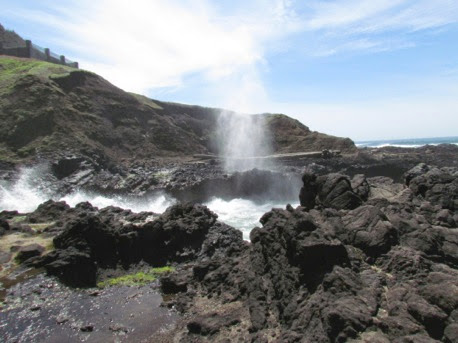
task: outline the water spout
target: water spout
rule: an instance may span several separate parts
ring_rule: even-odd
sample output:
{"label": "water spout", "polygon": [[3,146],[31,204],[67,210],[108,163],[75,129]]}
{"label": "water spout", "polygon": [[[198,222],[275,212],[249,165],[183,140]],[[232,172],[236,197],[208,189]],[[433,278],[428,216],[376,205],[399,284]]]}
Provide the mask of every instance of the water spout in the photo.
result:
{"label": "water spout", "polygon": [[264,157],[271,154],[271,138],[264,115],[244,115],[226,111],[222,111],[218,116],[217,131],[219,154],[223,157],[225,169],[229,172],[242,171],[250,170],[255,168],[260,169],[269,169],[271,163]]}

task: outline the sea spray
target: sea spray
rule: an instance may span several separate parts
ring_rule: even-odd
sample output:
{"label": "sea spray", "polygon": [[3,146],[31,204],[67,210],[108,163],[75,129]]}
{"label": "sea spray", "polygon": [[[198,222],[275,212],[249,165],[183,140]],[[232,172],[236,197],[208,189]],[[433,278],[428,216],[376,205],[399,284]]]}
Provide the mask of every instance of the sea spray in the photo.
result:
{"label": "sea spray", "polygon": [[101,194],[82,190],[74,190],[68,194],[62,194],[53,189],[55,185],[49,173],[49,169],[43,165],[31,168],[23,168],[19,171],[18,178],[14,181],[2,181],[0,185],[0,211],[5,210],[16,210],[22,213],[26,213],[34,211],[40,204],[50,199],[57,201],[64,201],[73,207],[80,202],[88,202],[99,208],[110,206],[114,206],[132,210],[133,212],[152,211],[150,212],[160,213],[164,212],[166,208],[174,204],[177,200],[162,192],[159,192],[145,196],[123,196],[114,194],[110,195]]}
{"label": "sea spray", "polygon": [[224,167],[228,172],[243,171],[249,170],[254,168],[263,169],[269,169],[270,166],[268,160],[263,157],[272,153],[270,133],[267,127],[264,116],[258,115],[238,114],[233,112],[223,111],[218,114],[217,129],[217,144],[219,153],[224,159]]}
{"label": "sea spray", "polygon": [[68,204],[73,207],[82,202],[87,201],[96,207],[101,208],[112,206],[119,207],[125,209],[129,209],[136,213],[147,211],[158,213],[162,213],[170,206],[176,203],[176,199],[173,198],[162,192],[156,193],[148,196],[136,197],[132,196],[110,195],[103,195],[92,192],[88,192],[79,190],[60,198],[59,200],[64,201]]}
{"label": "sea spray", "polygon": [[50,187],[47,187],[47,182],[44,181],[46,172],[42,166],[38,166],[33,168],[23,168],[19,171],[18,178],[13,182],[2,181],[0,185],[0,210],[16,210],[24,213],[34,211],[38,205],[52,197]]}
{"label": "sea spray", "polygon": [[[285,208],[285,202],[267,200],[261,203],[246,199],[238,198],[227,200],[215,197],[204,204],[219,216],[217,219],[242,231],[244,240],[249,240],[250,233],[253,228],[260,225],[259,221],[262,216],[273,208]],[[296,200],[292,200],[291,203],[293,207],[297,207],[300,203]]]}

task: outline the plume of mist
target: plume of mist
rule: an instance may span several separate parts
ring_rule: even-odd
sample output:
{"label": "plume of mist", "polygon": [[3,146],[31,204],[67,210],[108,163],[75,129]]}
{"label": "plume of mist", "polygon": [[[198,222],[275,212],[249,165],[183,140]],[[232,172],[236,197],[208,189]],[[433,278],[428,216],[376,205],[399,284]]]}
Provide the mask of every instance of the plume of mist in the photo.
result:
{"label": "plume of mist", "polygon": [[267,155],[271,154],[271,136],[265,121],[265,117],[261,115],[245,115],[227,111],[221,111],[218,116],[217,127],[217,143],[219,154],[223,157],[225,169],[229,172],[244,171],[256,168],[261,169],[267,169],[271,167],[271,162],[264,158]]}

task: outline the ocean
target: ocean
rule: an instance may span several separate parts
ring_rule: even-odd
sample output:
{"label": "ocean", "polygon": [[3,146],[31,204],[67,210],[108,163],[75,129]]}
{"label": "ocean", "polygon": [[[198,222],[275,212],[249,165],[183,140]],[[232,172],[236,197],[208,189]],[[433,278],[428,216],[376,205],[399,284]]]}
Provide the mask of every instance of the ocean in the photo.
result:
{"label": "ocean", "polygon": [[419,147],[427,145],[452,144],[458,145],[458,135],[453,137],[448,137],[426,138],[398,139],[394,140],[384,140],[362,141],[356,141],[355,143],[357,147],[367,147],[378,148],[390,146],[396,147],[413,148]]}

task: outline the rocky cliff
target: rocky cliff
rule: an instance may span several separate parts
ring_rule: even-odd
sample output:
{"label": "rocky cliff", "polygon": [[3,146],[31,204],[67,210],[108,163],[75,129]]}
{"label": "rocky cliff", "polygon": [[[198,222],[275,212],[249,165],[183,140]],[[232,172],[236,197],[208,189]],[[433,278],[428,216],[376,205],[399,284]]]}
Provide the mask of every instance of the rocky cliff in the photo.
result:
{"label": "rocky cliff", "polygon": [[[42,157],[61,155],[78,155],[87,156],[96,161],[117,164],[125,160],[188,156],[199,153],[218,153],[215,143],[216,125],[220,109],[208,108],[156,101],[142,96],[125,92],[94,73],[34,60],[13,58],[2,56],[0,60],[0,119],[2,123],[0,130],[0,156],[2,160],[27,161]],[[272,135],[274,152],[290,152],[329,149],[339,149],[345,152],[355,151],[353,141],[313,132],[299,122],[284,115],[273,115],[267,114],[264,121]]]}

